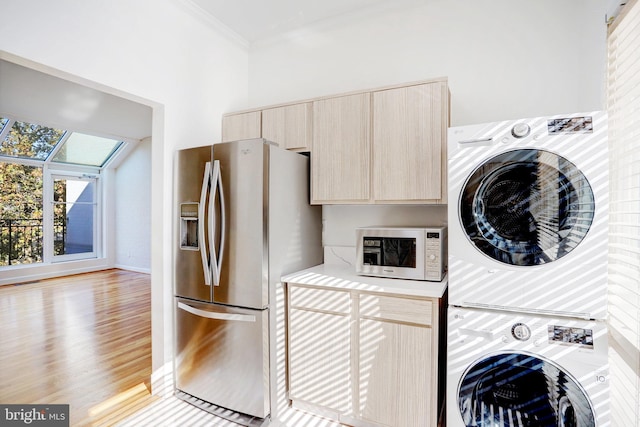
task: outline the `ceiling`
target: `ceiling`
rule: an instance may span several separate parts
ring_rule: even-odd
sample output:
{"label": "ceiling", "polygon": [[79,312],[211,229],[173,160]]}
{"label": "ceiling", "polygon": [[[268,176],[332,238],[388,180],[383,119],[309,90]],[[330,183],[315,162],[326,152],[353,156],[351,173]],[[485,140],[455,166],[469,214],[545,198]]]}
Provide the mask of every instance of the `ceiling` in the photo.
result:
{"label": "ceiling", "polygon": [[152,111],[151,107],[61,78],[20,65],[0,58],[0,116],[5,115],[14,119],[120,140],[135,141],[151,136]]}
{"label": "ceiling", "polygon": [[[208,15],[242,39],[249,45],[257,42],[275,38],[296,30],[346,15],[354,15],[377,9],[400,7],[426,3],[431,0],[275,0],[181,0],[194,5],[202,12]],[[607,19],[616,16],[627,0],[607,0]]]}
{"label": "ceiling", "polygon": [[[383,6],[395,6],[400,2],[396,0],[270,0],[266,1],[262,0],[185,0],[190,1],[243,39],[249,44],[279,36],[292,31],[347,14],[351,14]],[[403,0],[399,3],[408,3]]]}

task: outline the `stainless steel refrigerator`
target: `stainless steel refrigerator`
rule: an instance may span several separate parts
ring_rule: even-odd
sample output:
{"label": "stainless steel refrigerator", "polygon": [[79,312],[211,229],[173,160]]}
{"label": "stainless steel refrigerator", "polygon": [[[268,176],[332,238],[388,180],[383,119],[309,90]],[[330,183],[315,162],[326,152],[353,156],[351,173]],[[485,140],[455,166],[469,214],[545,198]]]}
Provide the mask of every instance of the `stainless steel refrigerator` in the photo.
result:
{"label": "stainless steel refrigerator", "polygon": [[250,425],[253,419],[268,419],[275,390],[275,287],[279,284],[281,275],[322,263],[320,207],[309,205],[309,160],[306,156],[282,149],[262,139],[250,139],[178,151],[175,165],[175,198],[178,222],[174,272],[175,308],[175,351],[174,364],[176,395],[207,410]]}

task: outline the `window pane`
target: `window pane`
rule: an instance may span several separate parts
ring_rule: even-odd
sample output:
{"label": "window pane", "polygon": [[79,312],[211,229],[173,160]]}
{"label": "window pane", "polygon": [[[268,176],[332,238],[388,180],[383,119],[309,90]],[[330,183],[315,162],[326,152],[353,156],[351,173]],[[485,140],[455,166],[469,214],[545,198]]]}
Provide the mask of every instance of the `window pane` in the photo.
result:
{"label": "window pane", "polygon": [[2,142],[0,146],[0,155],[42,160],[46,159],[58,143],[65,131],[29,123],[16,121],[13,125],[10,132]]}
{"label": "window pane", "polygon": [[63,255],[85,253],[90,253],[94,251],[94,196],[95,182],[67,179],[55,179],[54,184],[54,255]]}
{"label": "window pane", "polygon": [[42,262],[43,250],[42,242],[43,234],[42,220],[43,168],[0,162],[0,266]]}
{"label": "window pane", "polygon": [[106,162],[122,143],[122,142],[110,139],[87,135],[75,132],[74,131],[61,148],[56,154],[53,159],[54,162],[68,163],[97,166],[101,166]]}

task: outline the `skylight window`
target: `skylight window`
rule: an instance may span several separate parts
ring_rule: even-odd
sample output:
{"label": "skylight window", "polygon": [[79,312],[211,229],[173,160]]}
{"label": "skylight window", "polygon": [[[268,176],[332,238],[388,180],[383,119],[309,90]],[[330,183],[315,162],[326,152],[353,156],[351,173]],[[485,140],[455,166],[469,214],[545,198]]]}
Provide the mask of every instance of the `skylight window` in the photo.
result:
{"label": "skylight window", "polygon": [[10,130],[0,145],[0,155],[30,159],[45,160],[53,150],[65,133],[64,130],[55,129],[25,122],[15,121]]}
{"label": "skylight window", "polygon": [[0,157],[9,157],[43,161],[95,167],[103,167],[125,143],[121,141],[43,126],[37,124],[13,120],[9,118],[0,117]]}
{"label": "skylight window", "polygon": [[110,139],[73,132],[68,138],[54,156],[52,160],[53,162],[78,164],[96,166],[100,167],[116,152],[123,142]]}

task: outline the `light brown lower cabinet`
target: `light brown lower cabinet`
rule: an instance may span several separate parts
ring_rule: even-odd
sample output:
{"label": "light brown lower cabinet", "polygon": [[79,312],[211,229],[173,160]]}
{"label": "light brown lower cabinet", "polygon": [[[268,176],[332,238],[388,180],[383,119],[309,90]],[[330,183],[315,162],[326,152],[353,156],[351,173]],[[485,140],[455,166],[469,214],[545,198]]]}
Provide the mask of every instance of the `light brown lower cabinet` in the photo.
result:
{"label": "light brown lower cabinet", "polygon": [[289,397],[294,405],[349,425],[360,426],[421,427],[437,427],[443,386],[439,382],[439,364],[440,326],[443,304],[441,298],[416,298],[397,295],[383,295],[357,291],[338,291],[288,283],[288,363]]}
{"label": "light brown lower cabinet", "polygon": [[290,374],[290,385],[289,392],[290,398],[313,403],[343,413],[349,413],[352,407],[351,403],[350,346],[350,318],[344,315],[295,309],[291,309],[289,313],[290,335],[290,356],[289,360]]}

